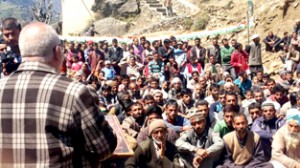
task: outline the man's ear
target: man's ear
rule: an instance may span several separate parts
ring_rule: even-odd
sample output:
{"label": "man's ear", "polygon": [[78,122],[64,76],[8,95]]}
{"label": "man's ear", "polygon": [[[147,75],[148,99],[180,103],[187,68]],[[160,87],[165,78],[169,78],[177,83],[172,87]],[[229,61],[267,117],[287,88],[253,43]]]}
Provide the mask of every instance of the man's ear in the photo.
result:
{"label": "man's ear", "polygon": [[57,45],[56,47],[55,45],[54,52],[54,57],[55,61],[61,61],[63,58],[63,54],[61,50],[61,47]]}

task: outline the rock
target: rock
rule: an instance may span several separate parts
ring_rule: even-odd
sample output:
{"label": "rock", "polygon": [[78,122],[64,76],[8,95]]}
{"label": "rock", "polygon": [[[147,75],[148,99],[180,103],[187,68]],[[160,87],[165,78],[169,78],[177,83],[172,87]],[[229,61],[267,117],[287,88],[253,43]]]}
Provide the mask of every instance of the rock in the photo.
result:
{"label": "rock", "polygon": [[137,0],[128,0],[126,3],[121,6],[118,10],[119,15],[126,17],[127,17],[133,14],[139,14],[140,10],[139,7],[139,3],[138,5]]}
{"label": "rock", "polygon": [[104,36],[102,35],[109,36],[119,36],[127,33],[130,27],[130,26],[127,22],[123,22],[118,20],[111,17],[109,17],[95,22],[94,24],[95,26],[95,30],[99,33],[98,36]]}
{"label": "rock", "polygon": [[100,18],[103,18],[113,16],[120,16],[125,17],[129,16],[133,14],[139,14],[140,12],[140,5],[139,0],[99,0],[95,0],[95,2],[92,8],[93,11],[99,13],[100,13]]}

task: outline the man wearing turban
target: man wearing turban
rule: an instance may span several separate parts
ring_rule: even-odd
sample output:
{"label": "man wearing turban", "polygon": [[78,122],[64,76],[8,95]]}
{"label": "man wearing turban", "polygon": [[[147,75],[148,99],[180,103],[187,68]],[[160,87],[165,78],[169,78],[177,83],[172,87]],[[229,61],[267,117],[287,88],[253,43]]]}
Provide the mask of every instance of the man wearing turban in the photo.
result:
{"label": "man wearing turban", "polygon": [[285,125],[276,132],[272,145],[272,161],[271,161],[275,168],[300,168],[300,149],[299,151],[300,143],[300,111],[296,109],[289,109],[286,116],[287,120]]}

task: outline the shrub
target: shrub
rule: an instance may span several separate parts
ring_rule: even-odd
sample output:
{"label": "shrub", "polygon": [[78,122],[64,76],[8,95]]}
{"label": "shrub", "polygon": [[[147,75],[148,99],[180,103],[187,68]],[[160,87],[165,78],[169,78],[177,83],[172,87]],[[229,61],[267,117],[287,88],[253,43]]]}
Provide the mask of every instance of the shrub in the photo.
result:
{"label": "shrub", "polygon": [[208,15],[209,14],[205,14],[198,16],[195,20],[193,26],[193,30],[204,30],[209,22],[209,18],[210,19]]}

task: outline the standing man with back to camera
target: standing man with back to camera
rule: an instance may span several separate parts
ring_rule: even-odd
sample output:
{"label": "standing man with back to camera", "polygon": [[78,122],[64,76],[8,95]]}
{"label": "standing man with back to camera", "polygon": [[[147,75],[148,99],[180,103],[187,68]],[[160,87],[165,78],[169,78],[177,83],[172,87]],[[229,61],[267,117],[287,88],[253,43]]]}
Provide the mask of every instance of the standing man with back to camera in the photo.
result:
{"label": "standing man with back to camera", "polygon": [[38,22],[34,22],[23,28],[20,34],[19,42],[20,50],[22,57],[22,62],[16,71],[7,77],[0,80],[0,167],[76,167],[80,168],[87,167],[98,167],[100,162],[110,156],[116,147],[117,139],[112,130],[105,120],[103,113],[99,112],[98,104],[99,100],[96,91],[80,83],[59,74],[64,58],[60,39],[52,27],[43,23]]}
{"label": "standing man with back to camera", "polygon": [[16,70],[22,61],[21,59],[20,52],[18,44],[19,36],[21,30],[21,26],[17,19],[11,17],[3,20],[1,26],[1,31],[2,35],[0,43],[1,66],[2,71],[5,76]]}

